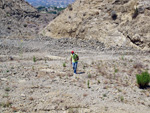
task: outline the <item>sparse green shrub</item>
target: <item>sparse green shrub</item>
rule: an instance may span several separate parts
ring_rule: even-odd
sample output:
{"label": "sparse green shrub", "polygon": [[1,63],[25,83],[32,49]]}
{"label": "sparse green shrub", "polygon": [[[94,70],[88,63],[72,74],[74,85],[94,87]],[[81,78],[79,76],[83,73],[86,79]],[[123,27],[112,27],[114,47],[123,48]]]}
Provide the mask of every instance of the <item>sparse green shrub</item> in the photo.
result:
{"label": "sparse green shrub", "polygon": [[12,104],[12,102],[8,101],[6,103],[6,107],[10,107]]}
{"label": "sparse green shrub", "polygon": [[122,92],[122,90],[120,89],[118,89],[118,92]]}
{"label": "sparse green shrub", "polygon": [[64,61],[63,66],[64,67],[66,67],[66,63]]}
{"label": "sparse green shrub", "polygon": [[83,69],[85,69],[85,66],[83,66]]}
{"label": "sparse green shrub", "polygon": [[90,87],[90,81],[88,79],[87,85],[89,89]]}
{"label": "sparse green shrub", "polygon": [[131,60],[130,58],[130,62],[133,62],[132,58]]}
{"label": "sparse green shrub", "polygon": [[6,103],[1,102],[0,105],[2,107],[6,107],[5,104]]}
{"label": "sparse green shrub", "polygon": [[10,17],[10,14],[8,13],[7,12],[7,16]]}
{"label": "sparse green shrub", "polygon": [[137,82],[140,88],[146,88],[148,85],[150,81],[150,74],[146,71],[144,72],[140,73],[142,74],[137,74],[136,76]]}
{"label": "sparse green shrub", "polygon": [[133,20],[134,19],[138,16],[139,12],[137,8],[134,10],[134,12],[132,16]]}
{"label": "sparse green shrub", "polygon": [[121,58],[123,61],[125,59],[123,54]]}
{"label": "sparse green shrub", "polygon": [[98,80],[98,84],[100,84],[100,80]]}
{"label": "sparse green shrub", "polygon": [[34,70],[34,66],[32,66],[32,70]]}
{"label": "sparse green shrub", "polygon": [[47,62],[46,58],[45,60],[44,58],[45,62],[46,64]]}
{"label": "sparse green shrub", "polygon": [[116,68],[114,72],[116,73],[120,70],[117,69]]}
{"label": "sparse green shrub", "polygon": [[88,78],[91,78],[91,74],[88,74]]}
{"label": "sparse green shrub", "polygon": [[122,96],[120,96],[120,101],[123,102],[124,101],[124,97]]}
{"label": "sparse green shrub", "polygon": [[4,90],[8,92],[9,90],[10,92],[10,88],[8,87]]}
{"label": "sparse green shrub", "polygon": [[107,97],[107,95],[105,94],[103,94],[103,97]]}
{"label": "sparse green shrub", "polygon": [[33,56],[33,62],[36,62],[36,58],[37,57]]}

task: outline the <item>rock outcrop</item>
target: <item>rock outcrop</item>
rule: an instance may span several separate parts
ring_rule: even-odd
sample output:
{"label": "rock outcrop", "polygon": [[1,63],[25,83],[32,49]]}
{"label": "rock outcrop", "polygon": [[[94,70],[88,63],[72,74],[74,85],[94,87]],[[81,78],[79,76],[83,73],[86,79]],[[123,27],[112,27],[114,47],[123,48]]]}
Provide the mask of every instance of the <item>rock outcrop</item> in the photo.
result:
{"label": "rock outcrop", "polygon": [[50,36],[56,38],[69,37],[85,39],[96,39],[102,42],[107,46],[132,46],[144,49],[146,49],[150,48],[150,22],[149,24],[150,18],[150,1],[148,0],[77,0],[71,5],[69,5],[67,9],[59,16],[54,20],[50,22],[50,23],[45,29],[40,32],[41,33],[46,36]]}

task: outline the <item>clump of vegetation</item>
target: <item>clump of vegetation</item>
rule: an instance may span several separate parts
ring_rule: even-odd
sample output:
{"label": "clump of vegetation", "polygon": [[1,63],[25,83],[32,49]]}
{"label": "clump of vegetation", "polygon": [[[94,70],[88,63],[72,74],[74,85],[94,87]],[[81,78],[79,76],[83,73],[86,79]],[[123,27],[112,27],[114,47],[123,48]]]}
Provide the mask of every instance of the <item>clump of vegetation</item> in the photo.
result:
{"label": "clump of vegetation", "polygon": [[8,92],[9,90],[10,92],[10,88],[8,87],[4,90]]}
{"label": "clump of vegetation", "polygon": [[7,74],[9,71],[10,70],[6,70]]}
{"label": "clump of vegetation", "polygon": [[91,78],[91,74],[88,74],[88,78]]}
{"label": "clump of vegetation", "polygon": [[34,70],[34,66],[32,66],[32,70]]}
{"label": "clump of vegetation", "polygon": [[89,89],[90,87],[90,81],[88,79],[87,85]]}
{"label": "clump of vegetation", "polygon": [[120,89],[118,89],[118,92],[122,92],[122,90]]}
{"label": "clump of vegetation", "polygon": [[44,60],[46,64],[47,62],[46,57]]}
{"label": "clump of vegetation", "polygon": [[123,102],[124,101],[124,97],[122,96],[120,96],[120,101]]}
{"label": "clump of vegetation", "polygon": [[107,97],[107,95],[105,94],[103,94],[103,97]]}
{"label": "clump of vegetation", "polygon": [[148,85],[150,81],[150,74],[146,71],[144,72],[140,73],[142,74],[137,74],[136,76],[137,82],[140,88],[146,88]]}
{"label": "clump of vegetation", "polygon": [[66,67],[66,63],[64,61],[63,66],[64,67]]}
{"label": "clump of vegetation", "polygon": [[134,10],[133,16],[132,14],[132,19],[134,19],[138,16],[139,12],[137,8]]}
{"label": "clump of vegetation", "polygon": [[117,73],[119,70],[115,68],[114,72]]}
{"label": "clump of vegetation", "polygon": [[122,55],[121,59],[124,60],[125,60],[124,55]]}
{"label": "clump of vegetation", "polygon": [[98,80],[98,84],[100,84],[100,80]]}
{"label": "clump of vegetation", "polygon": [[36,62],[36,58],[37,57],[33,56],[33,62]]}
{"label": "clump of vegetation", "polygon": [[115,11],[112,11],[111,13],[111,17],[114,21],[115,20],[117,19],[117,15]]}

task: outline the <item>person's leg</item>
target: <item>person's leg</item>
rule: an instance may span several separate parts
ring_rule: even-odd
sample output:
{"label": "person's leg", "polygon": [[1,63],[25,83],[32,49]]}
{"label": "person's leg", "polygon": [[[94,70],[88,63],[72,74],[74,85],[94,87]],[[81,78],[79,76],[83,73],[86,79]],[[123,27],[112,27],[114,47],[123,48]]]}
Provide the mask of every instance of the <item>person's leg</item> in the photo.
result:
{"label": "person's leg", "polygon": [[75,62],[75,68],[74,73],[77,74],[77,66],[78,62]]}
{"label": "person's leg", "polygon": [[75,74],[75,63],[72,63],[73,69]]}

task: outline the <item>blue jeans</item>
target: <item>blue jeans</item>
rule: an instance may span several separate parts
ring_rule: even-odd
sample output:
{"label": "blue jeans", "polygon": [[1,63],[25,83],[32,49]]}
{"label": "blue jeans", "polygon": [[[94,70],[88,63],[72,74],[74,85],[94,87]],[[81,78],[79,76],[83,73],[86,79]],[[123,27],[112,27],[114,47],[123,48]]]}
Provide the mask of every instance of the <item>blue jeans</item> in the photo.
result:
{"label": "blue jeans", "polygon": [[77,67],[78,62],[73,63],[75,62],[72,63],[73,69],[75,74],[78,74],[76,73]]}

